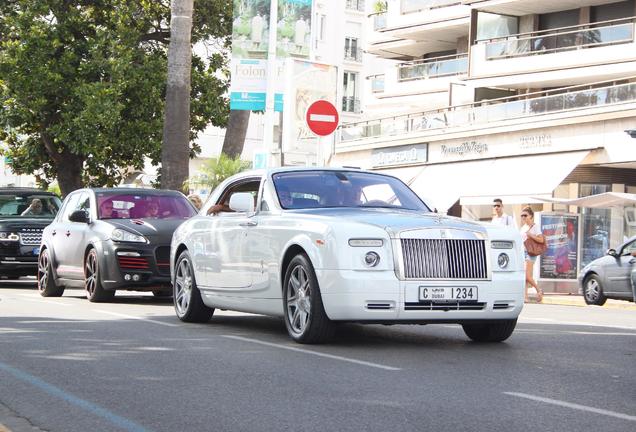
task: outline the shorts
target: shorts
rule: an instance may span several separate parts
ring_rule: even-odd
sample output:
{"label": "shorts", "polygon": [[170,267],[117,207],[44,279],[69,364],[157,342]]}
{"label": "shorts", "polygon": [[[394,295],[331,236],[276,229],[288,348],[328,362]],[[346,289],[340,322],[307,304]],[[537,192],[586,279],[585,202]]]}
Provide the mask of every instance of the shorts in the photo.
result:
{"label": "shorts", "polygon": [[527,251],[524,251],[525,261],[529,261],[533,263],[535,263],[537,259],[537,256],[532,256],[528,255]]}

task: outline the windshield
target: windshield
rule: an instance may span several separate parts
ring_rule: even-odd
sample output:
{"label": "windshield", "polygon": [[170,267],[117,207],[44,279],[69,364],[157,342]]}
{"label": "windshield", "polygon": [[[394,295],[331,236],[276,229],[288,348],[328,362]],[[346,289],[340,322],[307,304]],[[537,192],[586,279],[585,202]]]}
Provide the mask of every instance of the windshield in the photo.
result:
{"label": "windshield", "polygon": [[142,219],[146,218],[159,219],[185,219],[195,215],[195,210],[191,203],[183,196],[179,195],[172,195],[144,193],[136,194],[124,194],[115,192],[101,192],[97,193],[98,214],[98,219]]}
{"label": "windshield", "polygon": [[390,176],[363,172],[347,171],[298,171],[273,174],[273,179],[277,195],[282,208],[287,209],[351,207],[369,207],[417,210],[427,212],[431,211],[414,192],[398,179]]}
{"label": "windshield", "polygon": [[6,194],[0,195],[0,216],[7,217],[11,217],[46,218],[50,219],[54,217],[61,205],[61,201],[57,196],[34,193],[21,194]]}

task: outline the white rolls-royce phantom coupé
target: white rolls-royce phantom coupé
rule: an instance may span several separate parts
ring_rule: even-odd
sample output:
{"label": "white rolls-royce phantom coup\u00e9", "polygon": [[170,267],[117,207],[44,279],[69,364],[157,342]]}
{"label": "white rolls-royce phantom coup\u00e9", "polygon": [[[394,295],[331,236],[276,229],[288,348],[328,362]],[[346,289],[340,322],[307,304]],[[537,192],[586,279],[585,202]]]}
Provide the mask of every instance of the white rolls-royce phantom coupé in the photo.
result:
{"label": "white rolls-royce phantom coup\u00e9", "polygon": [[524,264],[520,234],[509,228],[436,214],[407,186],[397,178],[379,173],[354,169],[308,168],[278,168],[264,171],[244,172],[229,178],[216,188],[199,214],[183,223],[174,233],[171,246],[171,268],[176,315],[184,322],[207,322],[217,308],[283,317],[291,339],[301,343],[324,343],[334,334],[338,322],[397,324],[457,323],[461,325],[468,338],[481,342],[503,341],[512,334],[524,303]]}

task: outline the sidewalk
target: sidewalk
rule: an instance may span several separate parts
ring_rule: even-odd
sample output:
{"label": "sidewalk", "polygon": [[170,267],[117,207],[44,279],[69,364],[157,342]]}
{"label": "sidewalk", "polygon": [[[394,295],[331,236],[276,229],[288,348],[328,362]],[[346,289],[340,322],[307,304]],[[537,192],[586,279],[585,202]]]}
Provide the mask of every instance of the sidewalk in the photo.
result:
{"label": "sidewalk", "polygon": [[[545,293],[543,299],[542,304],[564,305],[586,307],[598,307],[600,306],[595,306],[587,305],[584,300],[582,295],[573,295],[553,294]],[[632,302],[620,300],[612,300],[608,299],[604,305],[600,307],[606,308],[615,308],[632,310],[636,310],[636,304]],[[535,298],[531,293],[530,297],[532,303]]]}

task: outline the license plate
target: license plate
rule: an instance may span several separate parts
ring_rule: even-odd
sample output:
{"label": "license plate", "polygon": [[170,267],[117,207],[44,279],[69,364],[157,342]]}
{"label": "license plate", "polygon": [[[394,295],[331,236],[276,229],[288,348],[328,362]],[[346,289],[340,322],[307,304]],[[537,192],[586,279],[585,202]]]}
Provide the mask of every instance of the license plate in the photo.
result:
{"label": "license plate", "polygon": [[34,247],[32,251],[33,255],[39,255],[40,249],[40,247],[36,247],[35,249]]}
{"label": "license plate", "polygon": [[478,301],[478,288],[473,286],[461,287],[440,287],[420,286],[419,295],[420,301]]}

